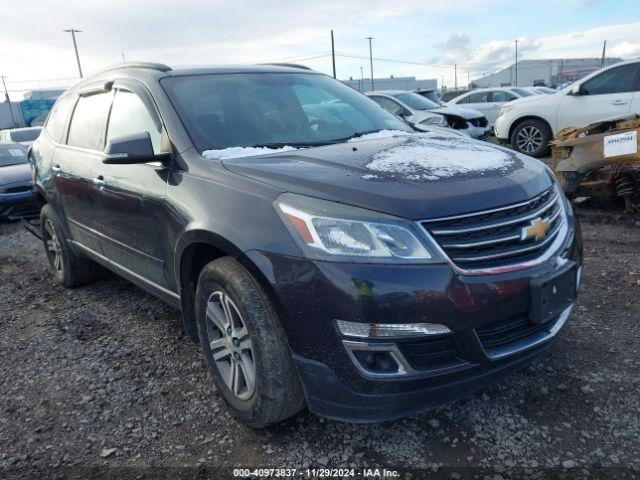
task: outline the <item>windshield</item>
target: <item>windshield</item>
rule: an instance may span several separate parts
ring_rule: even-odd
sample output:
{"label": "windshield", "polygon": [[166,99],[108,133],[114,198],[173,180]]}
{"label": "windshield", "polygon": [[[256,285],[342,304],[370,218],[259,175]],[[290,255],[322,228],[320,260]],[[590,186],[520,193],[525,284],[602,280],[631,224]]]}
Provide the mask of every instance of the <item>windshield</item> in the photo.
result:
{"label": "windshield", "polygon": [[196,146],[200,151],[233,147],[269,146],[313,146],[345,141],[351,137],[386,129],[412,131],[405,123],[380,107],[372,100],[353,89],[325,75],[296,73],[244,73],[240,74],[216,74],[170,77],[161,81],[174,106]]}
{"label": "windshield", "polygon": [[412,109],[417,110],[431,110],[435,109],[440,108],[440,105],[418,94],[410,92],[405,93],[392,94],[393,96],[404,103]]}
{"label": "windshield", "polygon": [[19,164],[23,164],[28,163],[27,156],[27,150],[20,145],[0,145],[0,167]]}
{"label": "windshield", "polygon": [[525,90],[521,88],[512,88],[511,90],[516,93],[522,97],[526,97],[530,96],[535,95],[535,94],[529,91]]}
{"label": "windshield", "polygon": [[428,100],[429,100],[441,106],[443,103],[436,93],[435,91],[425,91],[417,93],[420,95]]}
{"label": "windshield", "polygon": [[10,137],[12,141],[17,142],[24,142],[33,141],[37,139],[41,131],[41,128],[34,128],[32,129],[23,129],[10,131]]}

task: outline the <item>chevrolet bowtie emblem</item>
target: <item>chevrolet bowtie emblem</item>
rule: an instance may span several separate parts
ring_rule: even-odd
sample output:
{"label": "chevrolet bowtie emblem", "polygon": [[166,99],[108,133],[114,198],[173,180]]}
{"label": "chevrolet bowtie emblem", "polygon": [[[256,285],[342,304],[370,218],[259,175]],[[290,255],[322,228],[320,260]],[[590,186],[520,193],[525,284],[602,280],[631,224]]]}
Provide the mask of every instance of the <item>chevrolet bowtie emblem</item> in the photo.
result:
{"label": "chevrolet bowtie emblem", "polygon": [[545,237],[548,230],[550,226],[550,220],[544,220],[540,218],[535,218],[537,219],[532,220],[529,226],[523,227],[521,233],[521,240],[523,241],[535,238],[536,241],[541,240]]}

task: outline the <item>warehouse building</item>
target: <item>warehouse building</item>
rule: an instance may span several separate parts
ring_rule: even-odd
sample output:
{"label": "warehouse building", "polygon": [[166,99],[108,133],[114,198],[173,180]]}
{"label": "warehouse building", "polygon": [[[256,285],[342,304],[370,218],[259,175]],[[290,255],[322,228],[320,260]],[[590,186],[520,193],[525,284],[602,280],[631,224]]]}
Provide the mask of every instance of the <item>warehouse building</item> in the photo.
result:
{"label": "warehouse building", "polygon": [[[601,58],[575,58],[570,59],[522,60],[518,62],[517,75],[517,86],[523,86],[545,85],[553,87],[577,80],[601,68]],[[472,81],[472,88],[511,86],[516,86],[516,73],[515,64],[497,72]],[[605,66],[620,62],[621,58],[605,58]]]}

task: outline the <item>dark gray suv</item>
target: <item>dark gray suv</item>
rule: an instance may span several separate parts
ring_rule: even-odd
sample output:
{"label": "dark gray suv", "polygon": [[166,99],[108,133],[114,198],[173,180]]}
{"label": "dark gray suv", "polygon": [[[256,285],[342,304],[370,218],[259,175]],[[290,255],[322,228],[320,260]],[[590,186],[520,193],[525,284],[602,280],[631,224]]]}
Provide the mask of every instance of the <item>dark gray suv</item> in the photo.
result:
{"label": "dark gray suv", "polygon": [[581,269],[581,235],[570,206],[548,169],[539,162],[501,147],[471,140],[438,128],[419,135],[367,97],[323,74],[287,66],[228,67],[174,70],[158,64],[129,64],[100,72],[74,86],[57,101],[31,153],[45,248],[53,273],[68,288],[93,280],[100,266],[114,271],[181,310],[187,336],[199,342],[216,386],[236,416],[250,426],[261,427],[287,418],[306,406],[319,415],[350,421],[378,421],[413,413],[466,395],[525,365],[546,349],[568,318],[576,298]]}

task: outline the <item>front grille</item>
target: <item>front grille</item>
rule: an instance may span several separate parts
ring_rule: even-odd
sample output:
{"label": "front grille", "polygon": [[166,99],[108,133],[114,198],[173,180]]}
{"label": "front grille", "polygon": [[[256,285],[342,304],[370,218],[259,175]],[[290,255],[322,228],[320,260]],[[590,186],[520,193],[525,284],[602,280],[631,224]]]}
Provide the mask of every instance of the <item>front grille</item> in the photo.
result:
{"label": "front grille", "polygon": [[541,340],[550,335],[551,329],[554,325],[556,321],[550,321],[543,324],[534,324],[530,322],[527,316],[520,316],[502,321],[496,322],[482,328],[476,329],[477,336],[487,354],[491,357],[497,356],[524,348]]}
{"label": "front grille", "polygon": [[405,358],[414,370],[419,371],[424,371],[435,370],[453,367],[467,363],[460,350],[453,335],[443,335],[417,340],[399,342],[398,347]]}
{"label": "front grille", "polygon": [[485,127],[488,125],[488,121],[486,117],[482,117],[474,118],[469,120],[469,121],[473,126],[480,127]]}
{"label": "front grille", "polygon": [[[452,217],[429,220],[422,222],[423,227],[428,231],[457,266],[467,270],[496,268],[534,260],[546,252],[562,229],[564,221],[562,201],[554,189],[550,188],[541,194],[528,201],[500,208]],[[538,218],[550,222],[544,238],[535,237],[522,240],[523,228],[531,226],[531,222]]]}

